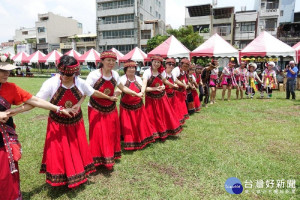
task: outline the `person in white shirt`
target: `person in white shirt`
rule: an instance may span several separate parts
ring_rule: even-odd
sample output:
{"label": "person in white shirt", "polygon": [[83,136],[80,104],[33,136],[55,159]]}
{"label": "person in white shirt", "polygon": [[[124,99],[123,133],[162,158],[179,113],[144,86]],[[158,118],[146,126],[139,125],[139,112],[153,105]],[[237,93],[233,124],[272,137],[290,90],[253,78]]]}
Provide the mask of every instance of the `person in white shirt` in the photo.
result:
{"label": "person in white shirt", "polygon": [[155,129],[158,134],[159,138],[163,141],[170,135],[175,135],[181,132],[182,128],[175,112],[166,95],[164,83],[168,85],[172,88],[177,86],[168,81],[166,78],[166,73],[162,64],[163,60],[161,56],[157,55],[151,57],[152,65],[150,69],[145,70],[143,77],[143,89],[146,85],[146,98],[145,104],[147,113],[150,121],[152,125]]}
{"label": "person in white shirt", "polygon": [[248,70],[249,70],[246,75],[247,79],[246,86],[246,91],[245,93],[247,96],[248,99],[250,97],[252,99],[254,97],[255,93],[258,89],[257,88],[257,81],[261,82],[261,81],[255,70],[256,70],[257,66],[255,63],[249,63],[248,66]]}
{"label": "person in white shirt", "polygon": [[188,87],[188,81],[187,76],[186,74],[188,70],[190,65],[190,61],[186,58],[182,58],[180,62],[178,67],[175,67],[172,71],[172,75],[175,82],[178,86],[178,89],[176,89],[175,94],[178,109],[181,114],[179,115],[181,116],[180,119],[181,124],[184,124],[187,119],[189,119],[188,109],[187,108],[186,104],[187,94],[186,90]]}
{"label": "person in white shirt", "polygon": [[[148,144],[155,141],[158,136],[155,130],[149,121],[148,116],[143,103],[142,99],[138,97],[123,93],[118,89],[115,93],[117,96],[122,93],[120,102],[120,116],[121,134],[124,139],[124,150],[137,150],[142,149]],[[124,70],[125,74],[120,79],[120,81],[123,85],[136,92],[139,93],[141,92],[143,83],[141,78],[137,75],[135,75],[137,67],[137,65],[133,60],[129,60],[124,63]]]}
{"label": "person in white shirt", "polygon": [[212,59],[212,64],[213,62],[214,67],[211,71],[210,76],[210,81],[209,86],[211,90],[210,95],[210,104],[212,104],[216,103],[215,98],[216,98],[217,86],[219,82],[219,76],[218,78],[219,70],[219,63],[217,59]]}
{"label": "person in white shirt", "polygon": [[240,98],[243,99],[243,90],[247,89],[246,88],[246,77],[247,71],[248,71],[246,67],[246,63],[242,61],[240,65],[240,67],[235,70],[235,74],[237,83],[236,95],[236,99],[239,99],[239,94],[240,96]]}
{"label": "person in white shirt", "polygon": [[87,83],[95,89],[107,95],[112,99],[99,98],[91,97],[89,103],[88,109],[89,121],[89,135],[90,147],[94,162],[96,166],[103,165],[109,170],[112,170],[116,159],[121,158],[121,146],[120,139],[121,135],[120,130],[120,123],[114,95],[114,91],[116,86],[124,93],[142,98],[143,94],[142,92],[138,93],[129,89],[120,82],[119,74],[115,71],[113,69],[116,63],[117,57],[116,53],[109,51],[105,51],[101,53],[101,60],[100,69],[90,72],[86,80]]}
{"label": "person in white shirt", "polygon": [[264,92],[265,90],[267,94],[267,98],[271,98],[272,96],[272,91],[276,86],[277,85],[276,72],[272,69],[275,67],[275,63],[271,61],[267,63],[267,68],[263,71],[262,76],[262,83],[263,83],[261,87],[261,98],[264,98]]}
{"label": "person in white shirt", "polygon": [[224,67],[222,74],[220,78],[222,81],[222,85],[223,89],[222,94],[222,101],[224,101],[224,97],[227,89],[228,91],[228,95],[227,100],[230,101],[231,94],[231,90],[233,86],[236,86],[236,82],[234,74],[235,68],[234,69],[235,65],[234,59],[233,59],[229,62],[228,67]]}

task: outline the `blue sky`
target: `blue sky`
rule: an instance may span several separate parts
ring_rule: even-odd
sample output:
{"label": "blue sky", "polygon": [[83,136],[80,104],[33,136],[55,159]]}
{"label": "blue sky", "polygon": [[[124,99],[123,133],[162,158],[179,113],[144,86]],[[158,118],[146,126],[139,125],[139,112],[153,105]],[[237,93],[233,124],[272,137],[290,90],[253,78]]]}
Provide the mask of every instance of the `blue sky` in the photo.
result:
{"label": "blue sky", "polygon": [[[45,13],[49,11],[67,17],[71,16],[83,24],[83,30],[85,33],[90,32],[95,33],[96,29],[96,0],[25,0],[0,0],[0,43],[12,39],[15,33],[15,30],[21,27],[34,27],[37,20],[38,13]],[[211,3],[213,0],[166,0],[166,23],[171,25],[174,28],[178,28],[179,26],[184,24],[185,10],[185,6]],[[235,5],[235,11],[239,11],[242,6],[246,6],[248,10],[253,10],[255,0],[218,0],[217,7],[231,6]],[[296,0],[295,12],[300,11],[300,0]]]}

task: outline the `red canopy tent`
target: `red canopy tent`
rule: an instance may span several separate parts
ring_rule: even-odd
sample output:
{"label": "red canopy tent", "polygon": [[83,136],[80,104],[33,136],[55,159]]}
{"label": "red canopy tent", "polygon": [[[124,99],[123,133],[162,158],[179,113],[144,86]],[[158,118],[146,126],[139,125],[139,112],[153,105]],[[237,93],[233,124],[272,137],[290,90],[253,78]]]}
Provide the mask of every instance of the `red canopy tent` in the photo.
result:
{"label": "red canopy tent", "polygon": [[80,57],[82,55],[73,49],[69,51],[64,54],[65,55],[73,56],[77,61]]}
{"label": "red canopy tent", "polygon": [[190,53],[190,56],[191,58],[195,56],[196,57],[234,57],[238,58],[239,57],[239,53],[237,49],[236,49],[230,44],[226,41],[220,36],[216,33],[212,36],[206,41]]}
{"label": "red canopy tent", "polygon": [[30,56],[28,54],[24,52],[21,52],[19,53],[11,58],[13,59],[12,60],[16,63],[22,63]]}
{"label": "red canopy tent", "polygon": [[109,49],[117,54],[117,61],[118,61],[125,55],[121,53],[121,52],[114,48],[111,49]]}
{"label": "red canopy tent", "polygon": [[183,58],[184,57],[189,57],[190,50],[187,49],[177,38],[172,35],[170,37],[161,44],[154,49],[148,53],[148,58],[152,57],[151,56],[159,54],[160,55],[165,58],[167,57],[171,58],[170,57],[178,58],[177,57]]}
{"label": "red canopy tent", "polygon": [[56,50],[53,51],[48,54],[42,59],[41,60],[42,63],[53,63],[57,64],[59,60],[62,55],[61,53]]}
{"label": "red canopy tent", "polygon": [[120,62],[124,62],[130,59],[131,60],[138,62],[144,62],[147,57],[147,53],[146,55],[142,50],[137,47],[135,47],[135,48],[125,55],[118,61]]}
{"label": "red canopy tent", "polygon": [[277,57],[281,56],[286,57],[290,56],[294,58],[295,62],[296,60],[296,52],[293,48],[276,38],[270,34],[268,32],[264,31],[250,43],[240,52],[240,56],[243,57],[269,57],[273,56]]}
{"label": "red canopy tent", "polygon": [[91,49],[84,54],[77,60],[80,62],[92,62],[97,63],[101,61],[100,57],[100,53],[93,49]]}
{"label": "red canopy tent", "polygon": [[297,64],[300,60],[300,42],[299,42],[292,47],[292,48],[296,50],[296,62]]}
{"label": "red canopy tent", "polygon": [[46,55],[40,51],[39,50],[35,52],[28,57],[23,61],[26,63],[40,63],[42,60]]}

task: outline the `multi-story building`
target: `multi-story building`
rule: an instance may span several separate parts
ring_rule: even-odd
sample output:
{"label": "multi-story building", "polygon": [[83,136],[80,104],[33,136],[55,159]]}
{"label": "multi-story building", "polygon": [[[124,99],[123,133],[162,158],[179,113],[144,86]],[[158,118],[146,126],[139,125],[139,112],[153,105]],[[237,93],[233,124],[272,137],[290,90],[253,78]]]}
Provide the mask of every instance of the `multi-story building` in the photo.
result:
{"label": "multi-story building", "polygon": [[202,5],[188,6],[186,7],[185,16],[185,26],[192,25],[194,29],[194,31],[198,31],[201,36],[206,40],[213,34],[217,33],[230,43],[233,44],[234,13],[234,7],[213,8],[213,6],[209,4],[204,4],[206,5]]}
{"label": "multi-story building", "polygon": [[60,43],[60,51],[63,53],[65,53],[70,50],[73,49],[77,51],[82,54],[93,48],[94,50],[96,47],[96,41],[97,35],[95,34],[83,34],[81,35],[77,35],[66,37],[60,37],[61,42]]}
{"label": "multi-story building", "polygon": [[257,23],[258,15],[257,11],[253,10],[246,11],[246,9],[242,10],[244,11],[239,11],[235,13],[235,20],[234,39],[234,45],[240,49],[244,48],[247,45],[254,39],[256,38],[257,34]]}
{"label": "multi-story building", "polygon": [[293,22],[294,18],[294,16],[295,0],[256,0],[255,4],[255,8],[258,12],[258,33],[259,35],[262,31],[266,31],[276,37],[277,35],[277,29],[281,22],[282,23]]}
{"label": "multi-story building", "polygon": [[19,29],[15,30],[15,34],[14,39],[15,42],[27,42],[29,40],[36,40],[36,29],[35,27],[29,28],[22,27]]}
{"label": "multi-story building", "polygon": [[96,21],[97,27],[97,49],[101,51],[113,48],[114,47],[125,54],[137,46],[145,50],[148,39],[149,39],[157,34],[165,34],[165,0],[96,0],[97,5],[96,7],[97,11],[96,13],[97,17]]}
{"label": "multi-story building", "polygon": [[49,12],[45,14],[38,14],[38,21],[35,23],[37,44],[37,50],[44,51],[42,52],[47,53],[53,50],[61,48],[60,47],[60,37],[65,36],[70,36],[78,34],[82,34],[82,24],[80,23],[76,20],[72,19],[72,17],[65,17],[58,15],[53,14],[52,12]]}

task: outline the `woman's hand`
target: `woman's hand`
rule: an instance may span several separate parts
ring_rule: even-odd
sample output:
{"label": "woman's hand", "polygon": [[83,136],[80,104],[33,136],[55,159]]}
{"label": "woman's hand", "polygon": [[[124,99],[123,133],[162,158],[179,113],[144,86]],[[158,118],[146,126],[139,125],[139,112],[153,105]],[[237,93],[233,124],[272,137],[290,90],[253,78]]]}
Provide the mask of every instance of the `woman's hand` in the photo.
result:
{"label": "woman's hand", "polygon": [[0,122],[2,123],[6,123],[6,122],[9,118],[9,116],[10,112],[8,111],[3,111],[5,112],[0,112]]}
{"label": "woman's hand", "polygon": [[75,104],[72,108],[73,112],[78,113],[81,107],[81,104],[77,104],[79,103]]}
{"label": "woman's hand", "polygon": [[61,113],[62,114],[63,114],[71,118],[72,117],[77,114],[76,113],[72,108],[65,108],[60,111]]}
{"label": "woman's hand", "polygon": [[110,95],[109,100],[112,101],[116,102],[118,99],[116,96],[111,96]]}

